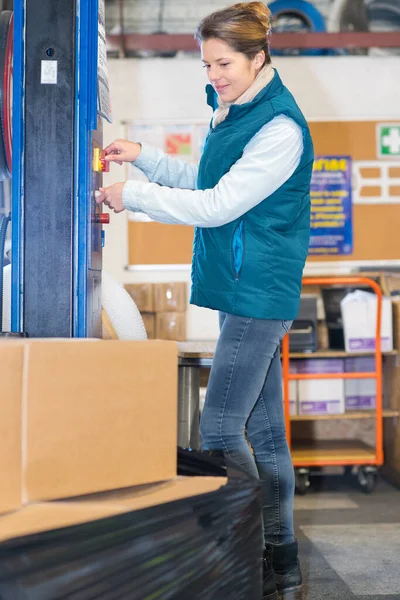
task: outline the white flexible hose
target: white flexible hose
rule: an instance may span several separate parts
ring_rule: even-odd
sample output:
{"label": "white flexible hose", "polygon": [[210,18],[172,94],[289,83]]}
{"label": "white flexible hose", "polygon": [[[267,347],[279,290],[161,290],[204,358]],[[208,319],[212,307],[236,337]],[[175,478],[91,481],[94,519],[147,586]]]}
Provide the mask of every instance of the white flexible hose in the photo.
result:
{"label": "white flexible hose", "polygon": [[102,305],[117,335],[120,340],[146,340],[147,336],[144,324],[140,313],[134,301],[128,293],[120,283],[103,270],[102,273]]}
{"label": "white flexible hose", "polygon": [[11,331],[11,263],[3,268],[3,311],[2,326],[1,330],[7,332]]}

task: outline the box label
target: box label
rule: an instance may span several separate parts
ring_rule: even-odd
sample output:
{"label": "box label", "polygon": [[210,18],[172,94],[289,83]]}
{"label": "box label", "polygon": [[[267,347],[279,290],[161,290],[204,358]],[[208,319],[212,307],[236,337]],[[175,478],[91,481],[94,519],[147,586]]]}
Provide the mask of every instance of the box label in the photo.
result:
{"label": "box label", "polygon": [[342,359],[334,359],[308,359],[292,361],[291,365],[292,369],[291,372],[299,374],[306,374],[329,373],[335,373],[335,374],[344,372],[344,364]]}
{"label": "box label", "polygon": [[56,85],[58,78],[58,61],[54,60],[41,60],[41,84],[50,85]]}
{"label": "box label", "polygon": [[[350,351],[356,351],[360,350],[367,351],[371,351],[375,350],[375,338],[349,338],[349,347]],[[389,337],[381,338],[381,347],[382,351],[387,351],[391,349],[391,341]]]}
{"label": "box label", "polygon": [[366,396],[350,396],[346,397],[346,410],[362,410],[375,409],[376,405],[376,397],[371,395],[370,396],[364,395]]}
{"label": "box label", "polygon": [[330,400],[328,401],[300,401],[300,415],[312,415],[335,414],[341,414],[341,400]]}

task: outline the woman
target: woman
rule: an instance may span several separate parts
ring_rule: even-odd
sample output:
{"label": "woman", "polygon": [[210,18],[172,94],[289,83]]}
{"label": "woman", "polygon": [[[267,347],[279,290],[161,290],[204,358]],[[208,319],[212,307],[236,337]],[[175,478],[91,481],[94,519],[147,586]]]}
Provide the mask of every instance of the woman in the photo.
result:
{"label": "woman", "polygon": [[[262,1],[238,4],[210,15],[201,22],[196,33],[210,83],[207,87],[208,102],[214,111],[210,129],[199,166],[187,164],[146,145],[119,140],[108,146],[106,160],[118,162],[130,161],[145,172],[150,182],[128,181],[101,190],[97,200],[106,204],[117,213],[125,209],[148,214],[155,221],[196,226],[193,253],[191,303],[219,311],[220,335],[211,372],[201,424],[202,445],[206,450],[223,450],[261,481],[264,500],[263,516],[265,539],[264,566],[264,598],[270,600],[281,597],[287,600],[301,597],[302,582],[293,527],[294,473],[285,435],[280,354],[280,343],[298,313],[302,277],[309,241],[310,202],[309,194],[313,160],[313,148],[307,124],[295,101],[272,66],[269,51],[270,11]],[[253,450],[253,454],[244,436],[244,430]]]}

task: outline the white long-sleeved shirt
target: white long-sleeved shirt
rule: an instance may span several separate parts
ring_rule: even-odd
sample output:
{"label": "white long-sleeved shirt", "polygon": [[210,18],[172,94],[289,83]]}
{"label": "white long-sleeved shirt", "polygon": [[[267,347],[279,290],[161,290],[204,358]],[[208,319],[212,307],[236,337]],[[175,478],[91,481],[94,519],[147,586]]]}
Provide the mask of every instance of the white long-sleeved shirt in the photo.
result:
{"label": "white long-sleeved shirt", "polygon": [[276,117],[260,129],[246,146],[241,157],[212,189],[197,190],[198,166],[164,154],[162,151],[143,144],[141,153],[134,164],[144,172],[151,183],[132,180],[126,182],[123,191],[123,203],[126,209],[147,214],[151,219],[162,223],[191,225],[201,227],[218,227],[235,220],[253,208],[272,194],[287,181],[298,167],[303,150],[303,137],[301,128],[290,118],[282,115]]}

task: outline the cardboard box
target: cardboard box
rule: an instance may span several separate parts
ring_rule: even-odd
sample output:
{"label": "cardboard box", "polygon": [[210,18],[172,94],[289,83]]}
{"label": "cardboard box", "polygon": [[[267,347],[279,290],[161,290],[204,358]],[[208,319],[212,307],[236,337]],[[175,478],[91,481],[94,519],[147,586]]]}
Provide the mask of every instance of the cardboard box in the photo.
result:
{"label": "cardboard box", "polygon": [[391,272],[384,272],[366,272],[360,273],[360,275],[374,279],[375,279],[380,286],[384,295],[387,296],[391,296],[394,294],[400,295],[400,274]]}
{"label": "cardboard box", "polygon": [[10,514],[0,519],[0,542],[14,538],[71,526],[93,521],[134,510],[138,510],[198,495],[215,492],[228,483],[225,477],[179,477],[170,481],[137,489],[131,489],[114,491],[109,494],[90,496],[73,501],[40,503],[28,506],[21,510]]}
{"label": "cardboard box", "polygon": [[[345,348],[347,352],[370,352],[375,350],[375,338],[377,311],[377,298],[375,294],[359,290],[357,290],[345,296],[341,302],[341,310],[342,314],[345,343]],[[387,352],[393,349],[392,305],[391,298],[385,296],[382,301],[381,342],[382,351]]]}
{"label": "cardboard box", "polygon": [[24,489],[24,502],[30,502],[68,497],[106,490],[144,484],[173,478],[176,474],[177,404],[177,344],[158,341],[127,342],[123,341],[92,341],[75,339],[62,341],[38,340],[25,343],[25,389],[23,405],[25,426]]}
{"label": "cardboard box", "polygon": [[[309,379],[309,380],[298,380],[298,411],[299,415],[311,415],[340,414],[344,413],[344,379]],[[344,364],[342,359],[328,359],[314,359],[296,360],[291,362],[291,371],[300,374],[329,373],[344,373]]]}
{"label": "cardboard box", "polygon": [[187,314],[183,313],[165,312],[156,314],[156,339],[182,341],[186,341],[186,322]]}
{"label": "cardboard box", "polygon": [[398,350],[400,350],[400,298],[396,297],[392,297],[392,304],[393,326],[393,347]]}
{"label": "cardboard box", "polygon": [[318,323],[317,327],[318,345],[318,350],[328,350],[329,348],[329,339],[328,328],[325,320],[319,320]]}
{"label": "cardboard box", "polygon": [[154,308],[155,312],[176,312],[178,313],[186,311],[188,306],[187,295],[187,286],[186,282],[171,282],[167,283],[158,283],[154,284]]}
{"label": "cardboard box", "polygon": [[21,405],[23,362],[23,346],[14,340],[0,342],[0,379],[1,383],[0,400],[0,513],[16,509],[21,505],[22,497],[22,468],[21,445]]}
{"label": "cardboard box", "polygon": [[299,415],[315,415],[344,414],[344,388],[342,379],[328,379],[326,380],[305,380],[299,381]]}
{"label": "cardboard box", "polygon": [[155,323],[156,317],[155,313],[147,313],[143,312],[141,314],[144,324],[148,338],[149,339],[154,339],[156,338],[156,334],[155,330],[156,328]]}
{"label": "cardboard box", "polygon": [[134,301],[137,307],[140,312],[155,312],[154,301],[154,283],[138,283],[136,284],[126,284],[125,288],[128,292]]}
{"label": "cardboard box", "polygon": [[[352,380],[345,380],[345,411],[353,411],[374,410],[376,407],[376,382],[372,379],[356,379]],[[345,358],[345,368],[346,372],[375,372],[375,357]]]}

